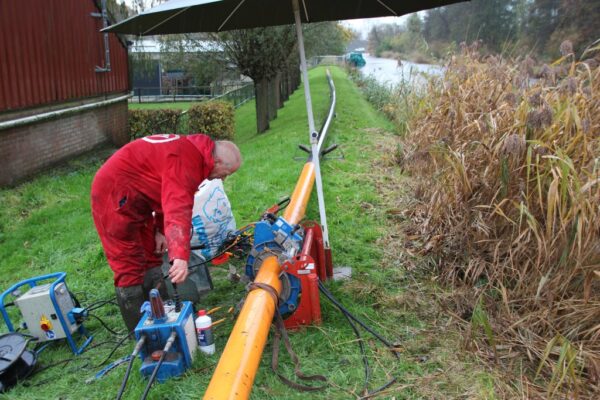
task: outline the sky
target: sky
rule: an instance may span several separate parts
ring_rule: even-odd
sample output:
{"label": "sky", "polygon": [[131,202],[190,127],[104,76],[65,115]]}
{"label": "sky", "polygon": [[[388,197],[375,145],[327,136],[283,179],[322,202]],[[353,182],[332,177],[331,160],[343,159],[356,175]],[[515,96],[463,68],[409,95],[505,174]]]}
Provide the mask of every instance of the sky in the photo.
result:
{"label": "sky", "polygon": [[369,32],[373,26],[385,24],[403,24],[407,18],[407,15],[399,17],[387,17],[364,19],[358,19],[341,21],[342,25],[349,27],[356,31],[360,33],[362,39],[366,39]]}

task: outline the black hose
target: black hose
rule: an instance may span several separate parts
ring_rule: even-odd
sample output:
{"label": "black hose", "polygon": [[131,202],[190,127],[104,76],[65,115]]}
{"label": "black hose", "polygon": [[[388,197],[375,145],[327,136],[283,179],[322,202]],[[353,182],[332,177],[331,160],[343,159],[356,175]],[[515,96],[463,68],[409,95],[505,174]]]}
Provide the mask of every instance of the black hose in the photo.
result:
{"label": "black hose", "polygon": [[91,304],[84,308],[88,311],[89,312],[90,312],[100,308],[108,304],[111,304],[118,305],[113,297],[109,299],[97,301]]}
{"label": "black hose", "polygon": [[174,330],[167,341],[160,358],[151,375],[147,385],[142,396],[139,400],[145,400],[155,379],[162,364],[176,337],[176,333]]}
{"label": "black hose", "polygon": [[134,331],[133,331],[131,332],[130,332],[121,339],[119,340],[115,346],[104,360],[100,363],[95,366],[96,367],[100,367],[106,363],[113,355],[123,344],[129,337]]}
{"label": "black hose", "polygon": [[112,329],[99,317],[93,314],[89,313],[88,314],[89,316],[94,318],[94,319],[98,320],[103,327],[112,334],[116,336],[120,335],[122,333],[117,332]]}
{"label": "black hose", "polygon": [[397,378],[393,377],[383,385],[372,391],[368,392],[368,382],[369,378],[366,373],[369,373],[368,364],[365,360],[364,345],[357,329],[352,321],[356,322],[386,346],[394,356],[395,358],[399,360],[399,356],[398,352],[390,342],[354,315],[339,302],[333,295],[323,284],[319,279],[318,285],[320,290],[342,313],[349,322],[359,340],[359,344],[365,365],[365,379],[367,391],[366,396],[360,398],[363,399],[368,399],[378,394],[392,385],[397,382]]}
{"label": "black hose", "polygon": [[399,358],[398,352],[395,348],[394,345],[387,340],[361,320],[355,316],[340,303],[322,283],[323,282],[319,281],[319,288],[324,295],[343,313],[354,320],[356,322],[375,337],[381,342],[387,346],[390,351],[397,358]]}
{"label": "black hose", "polygon": [[145,400],[146,399],[152,385],[162,364],[163,363],[167,353],[163,351],[163,352],[154,370],[153,371],[148,383],[145,389],[141,398],[141,400]]}
{"label": "black hose", "polygon": [[142,336],[136,345],[131,355],[131,358],[128,364],[128,366],[117,395],[116,400],[120,400],[124,392],[136,357],[144,343],[147,336]]}
{"label": "black hose", "polygon": [[120,400],[121,399],[126,387],[133,365],[135,358],[136,357],[132,356],[128,364],[128,366],[117,395],[116,400]]}
{"label": "black hose", "polygon": [[364,386],[364,390],[368,393],[368,388],[370,377],[370,369],[368,359],[366,355],[366,350],[360,333],[351,318],[344,313],[342,313],[348,322],[355,334],[358,340],[358,343],[363,361],[365,377]]}

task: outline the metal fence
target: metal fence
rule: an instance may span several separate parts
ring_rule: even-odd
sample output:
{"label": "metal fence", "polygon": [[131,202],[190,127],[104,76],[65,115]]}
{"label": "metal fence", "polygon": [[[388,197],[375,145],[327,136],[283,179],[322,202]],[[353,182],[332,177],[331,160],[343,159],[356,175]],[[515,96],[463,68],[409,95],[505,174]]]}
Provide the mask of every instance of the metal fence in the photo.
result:
{"label": "metal fence", "polygon": [[307,62],[308,68],[313,68],[320,65],[325,65],[329,66],[333,65],[338,66],[346,66],[346,56],[342,55],[325,55],[323,56],[317,56],[310,58]]}
{"label": "metal fence", "polygon": [[228,91],[220,95],[212,97],[211,100],[221,100],[230,102],[237,108],[255,97],[254,84],[250,83],[236,89]]}
{"label": "metal fence", "polygon": [[183,86],[134,88],[132,92],[133,95],[130,101],[136,103],[155,102],[176,102],[205,101],[218,99],[232,102],[236,108],[248,101],[254,98],[254,85],[251,83],[239,83],[213,86]]}

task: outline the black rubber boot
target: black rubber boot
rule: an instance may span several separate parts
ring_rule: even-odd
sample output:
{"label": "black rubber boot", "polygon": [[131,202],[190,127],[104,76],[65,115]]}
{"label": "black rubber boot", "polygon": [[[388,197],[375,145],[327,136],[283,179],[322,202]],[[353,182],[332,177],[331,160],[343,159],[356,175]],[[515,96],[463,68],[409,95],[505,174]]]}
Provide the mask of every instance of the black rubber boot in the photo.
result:
{"label": "black rubber boot", "polygon": [[169,298],[166,283],[163,278],[162,270],[161,265],[147,270],[144,277],[144,281],[142,287],[147,300],[151,289],[157,288],[164,302],[166,300]]}
{"label": "black rubber boot", "polygon": [[126,287],[115,287],[116,296],[122,317],[129,333],[133,331],[141,318],[141,314],[140,309],[145,300],[146,294],[145,294],[141,284],[136,286]]}

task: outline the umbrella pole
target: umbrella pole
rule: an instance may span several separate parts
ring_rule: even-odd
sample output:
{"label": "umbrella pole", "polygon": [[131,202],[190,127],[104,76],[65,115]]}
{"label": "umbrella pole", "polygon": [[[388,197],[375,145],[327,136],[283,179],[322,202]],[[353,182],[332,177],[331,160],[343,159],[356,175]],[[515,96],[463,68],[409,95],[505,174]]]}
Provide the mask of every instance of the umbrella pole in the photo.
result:
{"label": "umbrella pole", "polygon": [[312,159],[315,169],[315,179],[321,224],[322,228],[324,246],[328,251],[330,248],[329,243],[327,223],[322,182],[320,168],[320,149],[318,146],[318,133],[315,128],[310,89],[308,75],[301,20],[298,0],[292,0],[298,44],[299,53],[300,57],[301,69],[304,86],[305,97],[308,120]]}

